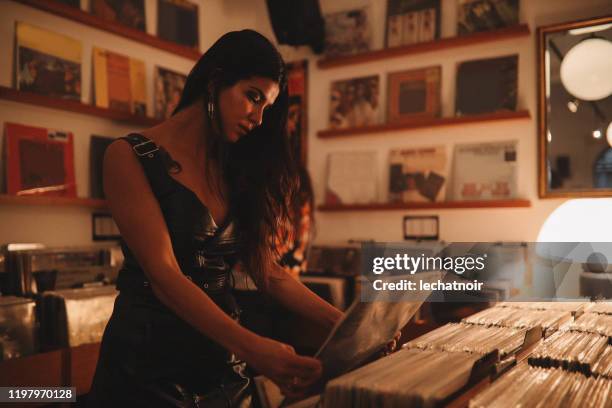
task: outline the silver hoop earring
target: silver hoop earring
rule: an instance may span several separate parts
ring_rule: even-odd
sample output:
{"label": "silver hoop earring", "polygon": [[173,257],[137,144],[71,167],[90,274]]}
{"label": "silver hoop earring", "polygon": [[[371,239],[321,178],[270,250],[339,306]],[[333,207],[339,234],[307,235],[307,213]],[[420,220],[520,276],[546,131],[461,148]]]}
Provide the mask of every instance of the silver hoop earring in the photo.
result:
{"label": "silver hoop earring", "polygon": [[214,110],[214,105],[212,101],[209,101],[207,105],[208,115],[211,121],[214,120],[214,116],[215,114]]}

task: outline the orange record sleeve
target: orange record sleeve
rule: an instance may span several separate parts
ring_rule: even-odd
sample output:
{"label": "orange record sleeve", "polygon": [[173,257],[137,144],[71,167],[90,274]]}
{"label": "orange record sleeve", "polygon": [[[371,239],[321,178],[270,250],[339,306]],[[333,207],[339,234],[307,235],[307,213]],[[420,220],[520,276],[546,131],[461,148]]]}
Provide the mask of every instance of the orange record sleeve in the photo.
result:
{"label": "orange record sleeve", "polygon": [[43,195],[76,197],[76,188],[74,164],[74,155],[73,136],[71,132],[61,131],[12,123],[5,123],[6,149],[6,177],[8,194],[17,195]]}

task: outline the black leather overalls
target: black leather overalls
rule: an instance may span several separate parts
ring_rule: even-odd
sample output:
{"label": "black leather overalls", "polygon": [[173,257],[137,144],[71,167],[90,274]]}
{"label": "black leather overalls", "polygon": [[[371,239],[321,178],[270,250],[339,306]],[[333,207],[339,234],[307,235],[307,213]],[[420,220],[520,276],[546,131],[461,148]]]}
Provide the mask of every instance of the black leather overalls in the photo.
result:
{"label": "black leather overalls", "polygon": [[[219,387],[242,373],[244,365],[238,364],[228,352],[179,318],[154,296],[144,273],[128,247],[122,242],[125,261],[117,281],[118,294],[112,315],[104,333],[99,360],[88,402],[89,406],[188,406],[193,405],[194,395],[212,395],[224,391]],[[170,176],[162,153],[153,142],[141,135],[131,134],[123,139],[128,141],[139,158],[154,194],[158,201],[171,239],[174,253],[182,272],[208,295],[227,314],[238,320],[239,311],[231,294],[230,271],[239,249],[239,237],[229,216],[225,225],[217,226],[208,210],[199,200],[195,194]],[[224,400],[217,398],[215,405]]]}

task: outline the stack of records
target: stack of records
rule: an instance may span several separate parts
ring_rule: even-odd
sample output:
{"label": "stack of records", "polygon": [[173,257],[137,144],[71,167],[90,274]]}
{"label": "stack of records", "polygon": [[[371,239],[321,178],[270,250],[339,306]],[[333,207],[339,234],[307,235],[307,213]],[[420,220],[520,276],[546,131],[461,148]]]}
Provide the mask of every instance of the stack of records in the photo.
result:
{"label": "stack of records", "polygon": [[502,357],[515,353],[522,347],[525,340],[526,333],[526,329],[522,329],[502,327],[492,327],[473,325],[462,323],[452,323],[441,327],[405,344],[403,348],[416,348],[426,350],[441,350],[451,352],[466,352],[479,355],[484,355],[497,350]]}
{"label": "stack of records", "polygon": [[470,401],[469,408],[494,407],[539,407],[543,406],[560,407],[612,407],[612,379],[587,377],[579,373],[573,373],[558,369],[548,369],[532,367],[521,365],[502,377],[490,387]]}
{"label": "stack of records", "polygon": [[412,349],[403,349],[394,354],[376,361],[335,379],[327,384],[323,397],[324,407],[381,407],[420,407],[437,405],[467,384],[475,363],[480,359],[478,355],[461,352],[446,352]]}
{"label": "stack of records", "polygon": [[591,304],[587,301],[578,301],[556,302],[527,302],[510,301],[497,304],[496,307],[502,307],[516,309],[541,310],[560,311],[570,312],[574,314],[578,312],[583,311],[589,308]]}
{"label": "stack of records", "polygon": [[570,327],[573,330],[592,333],[596,333],[605,336],[612,337],[612,315],[593,313],[585,313],[577,319]]}
{"label": "stack of records", "polygon": [[597,363],[599,363],[598,370],[608,371],[608,366],[604,367],[606,362],[600,362],[605,351],[610,347],[608,343],[608,337],[593,333],[566,331],[558,331],[536,347],[530,356],[528,360],[531,365],[546,367],[559,367],[567,370],[582,372],[586,374],[590,374]]}
{"label": "stack of records", "polygon": [[596,313],[604,314],[608,314],[612,315],[612,302],[597,302],[592,304],[592,306],[589,310],[589,312]]}
{"label": "stack of records", "polygon": [[45,292],[39,299],[40,314],[41,340],[45,349],[51,349],[65,347],[74,347],[82,344],[100,342],[103,332],[112,312],[115,299],[118,293],[114,286],[101,286],[89,288],[71,289]]}
{"label": "stack of records", "polygon": [[598,359],[593,365],[591,369],[592,373],[596,376],[603,376],[612,379],[612,345],[608,344],[608,345],[601,354]]}
{"label": "stack of records", "polygon": [[571,312],[551,310],[514,309],[505,307],[492,307],[462,320],[465,323],[492,326],[496,326],[520,328],[532,328],[540,325],[544,331],[551,332],[555,331],[571,323],[573,319]]}
{"label": "stack of records", "polygon": [[36,351],[36,345],[35,338],[36,333],[35,302],[30,299],[12,296],[0,296],[0,361],[25,356],[32,354]]}

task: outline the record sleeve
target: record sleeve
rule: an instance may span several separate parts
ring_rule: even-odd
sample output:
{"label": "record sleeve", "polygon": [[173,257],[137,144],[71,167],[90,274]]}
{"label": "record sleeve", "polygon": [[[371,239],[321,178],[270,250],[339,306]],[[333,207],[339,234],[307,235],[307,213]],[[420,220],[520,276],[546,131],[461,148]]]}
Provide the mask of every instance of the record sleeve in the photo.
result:
{"label": "record sleeve", "polygon": [[351,151],[349,152],[337,152],[328,154],[327,184],[325,200],[326,204],[360,204],[377,202],[378,196],[377,164],[377,154],[373,151],[357,152]]}
{"label": "record sleeve", "polygon": [[325,15],[325,56],[332,57],[355,54],[371,50],[371,42],[372,38],[369,17],[370,11],[368,7],[364,7]]}
{"label": "record sleeve", "polygon": [[387,105],[388,111],[387,119],[388,123],[404,123],[429,118],[437,117],[440,113],[440,104],[441,67],[437,66],[392,73],[388,74],[388,101]]}
{"label": "record sleeve", "polygon": [[455,145],[452,184],[452,199],[457,201],[472,200],[498,200],[516,198],[518,185],[517,178],[517,141],[468,144]]}
{"label": "record sleeve", "polygon": [[199,9],[197,4],[186,0],[158,0],[157,5],[157,34],[160,38],[199,50],[199,16],[198,18]]}
{"label": "record sleeve", "polygon": [[444,201],[446,193],[447,177],[447,159],[445,145],[416,148],[395,149],[390,152],[389,163],[390,167],[389,180],[389,198],[391,202],[435,202]]}
{"label": "record sleeve", "polygon": [[38,93],[54,97],[79,101],[81,100],[81,58],[82,48],[80,42],[69,37],[55,33],[21,22],[16,22],[16,55],[15,82],[18,90]]}
{"label": "record sleeve", "polygon": [[331,129],[357,127],[376,124],[380,122],[379,83],[379,75],[363,77],[336,81],[331,84],[330,97],[329,125]]}
{"label": "record sleeve", "polygon": [[145,5],[143,0],[90,0],[91,13],[95,15],[107,20],[116,22],[141,31],[146,31]]}
{"label": "record sleeve", "polygon": [[458,67],[455,112],[457,116],[505,111],[515,111],[517,103],[518,69],[518,55],[462,62]]}
{"label": "record sleeve", "polygon": [[440,37],[440,0],[387,0],[387,9],[386,47],[393,47],[418,43],[432,41]]}
{"label": "record sleeve", "polygon": [[155,117],[158,119],[166,119],[171,116],[179,102],[186,79],[186,75],[164,68],[156,66],[155,71]]}
{"label": "record sleeve", "polygon": [[479,32],[493,30],[518,24],[519,0],[459,0],[458,11],[458,32],[459,36]]}
{"label": "record sleeve", "polygon": [[146,116],[146,78],[144,62],[104,49],[93,47],[93,53],[95,104],[98,107],[119,110],[141,116]]}
{"label": "record sleeve", "polygon": [[43,195],[76,197],[76,187],[74,165],[73,135],[69,132],[55,130],[12,123],[5,123],[6,148],[7,158],[6,162],[7,190],[8,194],[17,195]]}

